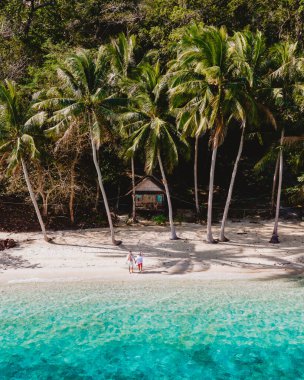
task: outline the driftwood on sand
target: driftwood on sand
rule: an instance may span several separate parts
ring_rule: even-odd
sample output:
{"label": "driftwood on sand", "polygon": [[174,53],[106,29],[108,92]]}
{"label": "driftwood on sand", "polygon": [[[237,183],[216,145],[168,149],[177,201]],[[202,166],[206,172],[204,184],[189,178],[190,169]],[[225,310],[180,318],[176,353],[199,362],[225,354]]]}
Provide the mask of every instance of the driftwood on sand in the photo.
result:
{"label": "driftwood on sand", "polygon": [[12,248],[16,246],[16,241],[12,239],[0,239],[0,251],[2,251],[6,249]]}

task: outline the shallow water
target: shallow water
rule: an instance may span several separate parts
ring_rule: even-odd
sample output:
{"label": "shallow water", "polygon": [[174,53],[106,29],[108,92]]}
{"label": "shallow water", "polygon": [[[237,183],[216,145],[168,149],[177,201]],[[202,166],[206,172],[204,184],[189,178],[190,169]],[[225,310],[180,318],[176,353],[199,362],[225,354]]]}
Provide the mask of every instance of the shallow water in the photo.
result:
{"label": "shallow water", "polygon": [[298,282],[264,281],[245,282],[169,281],[155,282],[136,281],[127,283],[115,282],[60,284],[23,284],[0,287],[0,379],[179,379],[304,379],[304,285]]}

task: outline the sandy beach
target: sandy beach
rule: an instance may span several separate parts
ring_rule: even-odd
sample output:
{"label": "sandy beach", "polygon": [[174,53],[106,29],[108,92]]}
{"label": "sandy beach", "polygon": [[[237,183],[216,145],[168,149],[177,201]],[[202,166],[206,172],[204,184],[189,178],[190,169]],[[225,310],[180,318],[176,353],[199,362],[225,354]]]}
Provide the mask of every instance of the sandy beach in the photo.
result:
{"label": "sandy beach", "polygon": [[[253,223],[243,221],[235,223],[229,222],[227,232],[230,242],[212,245],[205,243],[205,227],[197,224],[185,224],[176,227],[181,240],[170,242],[168,227],[140,225],[117,227],[117,237],[123,241],[121,246],[115,247],[110,244],[107,229],[99,229],[53,232],[48,233],[53,239],[52,244],[44,242],[40,233],[0,233],[0,238],[12,238],[18,242],[18,246],[0,253],[0,283],[66,281],[117,280],[167,279],[171,278],[220,280],[229,279],[270,279],[304,275],[304,222],[280,222],[280,233],[281,245],[272,245],[268,243],[273,226],[272,221]],[[129,274],[126,263],[126,255],[129,249],[136,255],[141,250],[144,254],[144,273]],[[219,226],[215,226],[214,231],[217,237]]]}

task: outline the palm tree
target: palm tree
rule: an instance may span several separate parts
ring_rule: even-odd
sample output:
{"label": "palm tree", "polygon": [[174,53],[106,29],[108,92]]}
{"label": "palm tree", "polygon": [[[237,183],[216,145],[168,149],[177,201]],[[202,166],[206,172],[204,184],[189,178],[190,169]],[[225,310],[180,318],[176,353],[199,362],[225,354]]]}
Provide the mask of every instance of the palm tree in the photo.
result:
{"label": "palm tree", "polygon": [[278,228],[279,215],[281,199],[281,195],[283,176],[283,145],[285,133],[285,125],[290,124],[290,108],[296,108],[294,97],[295,93],[300,85],[299,80],[303,78],[304,58],[298,56],[297,51],[297,43],[292,43],[288,41],[276,44],[272,47],[271,51],[273,59],[274,69],[269,75],[271,91],[274,99],[277,112],[282,118],[280,145],[278,154],[279,164],[278,186],[274,227],[270,243],[277,244],[279,243]]}
{"label": "palm tree", "polygon": [[[267,153],[256,163],[254,168],[257,173],[268,170],[271,164],[275,163],[275,174],[273,180],[272,192],[271,197],[271,201],[272,209],[280,200],[280,196],[282,188],[282,181],[279,176],[278,190],[276,203],[274,200],[275,196],[275,189],[278,179],[277,179],[279,171],[283,171],[283,167],[280,167],[282,161],[283,150],[289,152],[292,158],[289,163],[289,170],[294,166],[296,167],[298,162],[303,162],[303,159],[298,159],[296,152],[300,152],[300,157],[303,150],[303,146],[304,136],[289,136],[285,137],[282,129],[280,139],[276,144],[272,144]],[[279,208],[275,206],[275,221],[278,221],[275,225],[276,233],[278,230]],[[297,188],[292,189],[288,189],[292,191],[291,192]],[[296,171],[294,167],[295,173]],[[281,178],[283,177],[281,174]],[[273,242],[276,243],[277,241]]]}
{"label": "palm tree", "polygon": [[171,108],[176,114],[176,117],[178,128],[181,132],[183,137],[190,137],[195,139],[194,152],[194,166],[193,170],[194,174],[194,191],[195,205],[197,217],[200,215],[200,210],[198,192],[198,161],[199,139],[205,132],[208,126],[206,119],[202,113],[204,110],[200,101],[198,101],[198,95],[201,89],[199,85],[192,87],[192,92],[187,86],[190,81],[198,80],[197,76],[192,76],[190,72],[179,66],[179,61],[177,60],[171,67],[167,75],[167,80],[170,87],[169,92]]}
{"label": "palm tree", "polygon": [[278,224],[280,207],[280,203],[282,187],[283,171],[283,148],[284,132],[285,132],[284,128],[282,128],[280,141],[279,154],[278,159],[279,157],[279,171],[278,184],[277,195],[276,206],[275,219],[273,232],[272,236],[270,240],[270,243],[277,244],[279,243],[278,232]]}
{"label": "palm tree", "polygon": [[184,137],[190,137],[195,139],[194,150],[194,192],[195,204],[197,216],[200,216],[200,210],[198,192],[198,160],[199,138],[203,136],[209,127],[208,121],[206,117],[206,109],[208,97],[207,85],[204,74],[195,70],[191,64],[187,61],[181,60],[181,55],[186,48],[183,39],[178,47],[176,60],[172,61],[169,69],[165,77],[165,81],[169,86],[169,92],[171,109],[175,113],[178,127]]}
{"label": "palm tree", "polygon": [[[135,35],[127,36],[123,33],[120,33],[117,39],[112,39],[111,43],[108,48],[111,61],[111,65],[115,78],[114,78],[117,85],[119,86],[122,93],[128,93],[128,89],[132,75],[132,70],[134,67],[134,50],[136,46],[136,39]],[[136,213],[135,190],[135,174],[134,157],[133,154],[130,158],[131,164],[132,190],[132,220],[134,224],[136,221]],[[121,129],[124,136],[124,128]]]}
{"label": "palm tree", "polygon": [[[131,145],[128,151],[132,155],[141,147],[145,152],[145,169],[148,174],[152,172],[153,168],[158,164],[161,172],[162,178],[166,193],[169,215],[169,220],[171,232],[171,239],[176,241],[177,237],[173,220],[173,213],[169,188],[166,176],[165,169],[171,172],[178,161],[178,150],[179,136],[176,129],[173,124],[174,118],[168,113],[168,103],[167,96],[161,85],[163,78],[160,71],[160,67],[159,63],[152,65],[144,61],[139,67],[139,74],[134,82],[133,91],[130,95],[130,106],[128,111],[123,116],[127,128],[132,127],[133,131],[130,138]],[[186,146],[186,142],[182,139],[182,143]]]}
{"label": "palm tree", "polygon": [[102,194],[110,229],[112,243],[118,245],[122,242],[115,240],[114,228],[106,194],[103,184],[102,176],[97,157],[97,153],[102,142],[112,136],[112,132],[110,126],[110,122],[113,115],[113,107],[124,103],[122,99],[117,98],[110,93],[109,83],[109,62],[105,48],[101,47],[96,57],[90,52],[85,50],[81,50],[67,59],[64,64],[58,68],[58,78],[60,82],[60,89],[52,91],[50,96],[34,105],[35,110],[53,110],[53,115],[48,121],[56,124],[47,130],[48,135],[61,135],[68,132],[74,121],[78,121],[78,125],[85,126],[89,134],[95,168],[97,173],[99,186]]}
{"label": "palm tree", "polygon": [[256,110],[258,106],[255,100],[255,94],[259,87],[264,64],[264,56],[266,49],[264,39],[261,32],[253,33],[249,31],[235,33],[233,37],[230,41],[230,55],[232,67],[232,73],[236,80],[244,81],[246,90],[239,93],[239,100],[242,104],[241,127],[241,136],[237,156],[234,165],[224,210],[222,220],[220,232],[219,241],[229,241],[225,236],[225,227],[227,220],[230,205],[232,197],[233,189],[240,159],[243,151],[246,123],[248,123],[248,118],[252,125],[256,122],[257,113]]}
{"label": "palm tree", "polygon": [[134,64],[134,52],[136,45],[136,39],[135,35],[127,36],[124,33],[120,33],[116,39],[112,39],[111,43],[108,47],[109,55],[114,75],[115,75],[116,83],[120,84],[122,80],[129,78],[131,73],[130,72]]}
{"label": "palm tree", "polygon": [[35,142],[34,138],[31,134],[31,128],[39,124],[40,120],[46,118],[43,112],[27,120],[29,112],[26,102],[22,102],[21,94],[19,93],[16,85],[14,81],[5,80],[5,82],[0,84],[0,152],[6,156],[8,164],[7,171],[11,174],[17,167],[21,166],[29,193],[45,240],[49,243],[50,239],[47,235],[45,227],[35,196],[30,180],[27,167],[27,163],[38,158],[39,154]]}
{"label": "palm tree", "polygon": [[194,178],[194,189],[195,199],[196,213],[199,218],[200,212],[199,200],[198,193],[198,161],[199,141],[199,136],[197,135],[195,135],[195,139],[194,158],[194,166],[193,170]]}
{"label": "palm tree", "polygon": [[243,91],[243,85],[237,81],[233,80],[230,73],[230,65],[228,35],[225,28],[205,27],[201,25],[192,25],[187,30],[181,41],[180,48],[177,59],[182,67],[191,74],[189,78],[185,74],[185,80],[181,81],[181,74],[177,77],[180,95],[182,86],[186,92],[192,94],[191,98],[187,107],[199,113],[199,118],[207,128],[211,129],[210,143],[212,148],[212,156],[210,172],[208,204],[207,223],[207,242],[212,243],[218,242],[213,238],[212,229],[212,212],[215,166],[218,146],[223,142],[229,120],[235,118],[239,120],[242,119],[243,109],[238,99],[238,92]]}

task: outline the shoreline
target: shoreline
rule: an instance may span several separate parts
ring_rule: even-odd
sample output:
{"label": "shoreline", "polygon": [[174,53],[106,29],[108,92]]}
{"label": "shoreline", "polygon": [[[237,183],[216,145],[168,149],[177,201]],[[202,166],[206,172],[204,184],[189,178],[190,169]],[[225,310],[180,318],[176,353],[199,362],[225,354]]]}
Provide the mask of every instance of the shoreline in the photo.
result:
{"label": "shoreline", "polygon": [[[304,276],[304,222],[280,222],[280,232],[281,244],[275,245],[268,243],[273,226],[272,221],[263,221],[253,224],[248,221],[237,223],[228,222],[227,235],[231,239],[228,243],[210,244],[204,243],[205,227],[197,224],[184,223],[176,228],[181,239],[177,241],[169,241],[169,227],[149,226],[125,226],[116,228],[118,238],[123,240],[123,245],[116,247],[111,245],[108,239],[108,229],[77,230],[50,232],[50,236],[55,239],[52,244],[44,242],[40,233],[8,233],[0,232],[0,238],[12,238],[18,241],[17,247],[0,252],[0,284],[72,282],[118,281],[169,280],[245,280],[260,279],[264,280]],[[144,254],[144,273],[129,274],[125,259],[129,249],[136,254],[141,250]],[[214,229],[216,237],[220,228],[217,224]]]}

